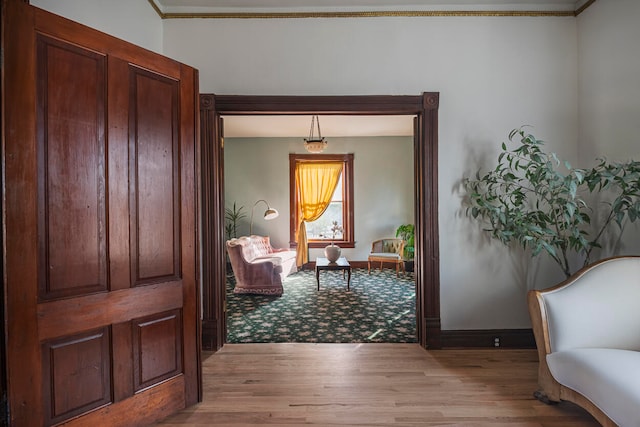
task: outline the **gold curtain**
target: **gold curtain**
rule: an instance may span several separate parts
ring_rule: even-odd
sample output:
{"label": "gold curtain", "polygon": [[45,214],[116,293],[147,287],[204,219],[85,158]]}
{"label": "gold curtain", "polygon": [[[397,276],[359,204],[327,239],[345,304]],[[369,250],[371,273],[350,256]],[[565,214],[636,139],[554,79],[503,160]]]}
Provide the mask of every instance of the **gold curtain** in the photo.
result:
{"label": "gold curtain", "polygon": [[296,236],[297,248],[297,255],[296,264],[299,267],[308,262],[308,246],[305,222],[309,222],[317,220],[325,211],[330,203],[342,172],[343,166],[342,162],[310,162],[308,163],[300,162],[296,164],[296,169],[295,173],[298,208],[297,214],[299,226]]}

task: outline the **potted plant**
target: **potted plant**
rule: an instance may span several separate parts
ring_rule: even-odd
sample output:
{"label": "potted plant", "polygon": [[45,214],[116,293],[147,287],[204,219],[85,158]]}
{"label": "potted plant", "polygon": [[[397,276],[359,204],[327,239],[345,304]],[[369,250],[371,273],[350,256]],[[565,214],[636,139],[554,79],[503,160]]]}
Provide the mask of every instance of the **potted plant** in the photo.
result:
{"label": "potted plant", "polygon": [[405,243],[403,253],[403,258],[405,262],[405,271],[414,271],[414,254],[415,250],[414,246],[415,242],[415,228],[414,224],[403,224],[398,227],[396,231],[396,237],[402,238]]}
{"label": "potted plant", "polygon": [[225,231],[227,240],[238,237],[238,226],[241,219],[246,218],[246,214],[243,212],[244,206],[236,207],[236,202],[234,202],[232,208],[225,208]]}
{"label": "potted plant", "polygon": [[[225,233],[228,240],[238,237],[238,232],[239,224],[240,220],[246,217],[246,215],[243,211],[243,206],[237,207],[234,201],[232,208],[225,208]],[[226,253],[226,268],[227,274],[232,274],[232,270],[228,253]]]}
{"label": "potted plant", "polygon": [[610,163],[601,158],[592,169],[573,168],[568,162],[561,162],[556,154],[543,151],[544,142],[518,128],[509,133],[509,141],[518,145],[513,149],[508,149],[504,142],[496,166],[490,171],[483,175],[478,172],[475,179],[465,179],[464,184],[467,194],[467,213],[484,224],[486,231],[505,244],[516,243],[526,249],[530,249],[533,257],[545,251],[559,266],[567,278],[580,267],[570,266],[570,260],[576,253],[582,260],[582,267],[594,261],[594,249],[599,248],[605,234],[616,231],[621,233],[626,221],[633,222],[640,216],[640,162],[631,160],[624,163]]}

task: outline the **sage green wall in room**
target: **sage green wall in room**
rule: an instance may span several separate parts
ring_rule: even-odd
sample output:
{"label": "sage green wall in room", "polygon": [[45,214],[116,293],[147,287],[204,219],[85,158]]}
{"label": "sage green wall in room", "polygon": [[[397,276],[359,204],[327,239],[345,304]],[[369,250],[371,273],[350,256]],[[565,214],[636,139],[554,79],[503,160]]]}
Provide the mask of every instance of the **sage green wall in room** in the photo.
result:
{"label": "sage green wall in room", "polygon": [[[393,237],[398,224],[413,222],[414,204],[413,137],[328,137],[329,144],[325,153],[330,154],[354,153],[354,207],[356,248],[343,248],[343,254],[350,260],[366,260],[373,240],[385,237]],[[289,247],[289,153],[305,153],[302,137],[296,138],[225,138],[224,152],[225,182],[225,199],[227,207],[231,207],[234,201],[240,206],[244,206],[247,217],[240,227],[240,234],[248,234],[251,209],[257,200],[264,199],[281,213],[279,217],[270,221],[264,221],[261,216],[267,206],[261,203],[257,206],[254,213],[253,234],[270,235],[274,247]],[[310,252],[310,259],[321,256],[322,250],[313,248]]]}

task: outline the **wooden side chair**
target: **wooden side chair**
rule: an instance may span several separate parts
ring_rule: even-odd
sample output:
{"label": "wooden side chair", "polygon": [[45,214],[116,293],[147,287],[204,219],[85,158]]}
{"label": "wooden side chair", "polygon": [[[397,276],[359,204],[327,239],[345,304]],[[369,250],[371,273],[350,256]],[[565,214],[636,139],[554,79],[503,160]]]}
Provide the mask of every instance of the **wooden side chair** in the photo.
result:
{"label": "wooden side chair", "polygon": [[371,252],[368,257],[368,273],[370,274],[372,262],[380,264],[380,270],[382,270],[385,263],[394,264],[396,271],[396,276],[399,277],[400,268],[404,273],[404,262],[402,256],[405,243],[403,239],[395,238],[387,238],[374,241],[372,244]]}

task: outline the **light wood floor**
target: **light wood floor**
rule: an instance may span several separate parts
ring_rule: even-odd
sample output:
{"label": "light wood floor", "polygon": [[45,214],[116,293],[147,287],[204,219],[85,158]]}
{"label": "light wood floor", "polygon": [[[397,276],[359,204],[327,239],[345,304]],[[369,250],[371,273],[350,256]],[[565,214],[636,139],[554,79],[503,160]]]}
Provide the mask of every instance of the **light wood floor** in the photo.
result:
{"label": "light wood floor", "polygon": [[537,356],[535,350],[424,350],[416,344],[231,344],[214,354],[207,354],[203,363],[204,385],[204,402],[162,421],[159,426],[258,426],[266,425],[289,426],[444,426],[583,427],[600,425],[587,413],[571,403],[547,406],[531,397],[536,388]]}

